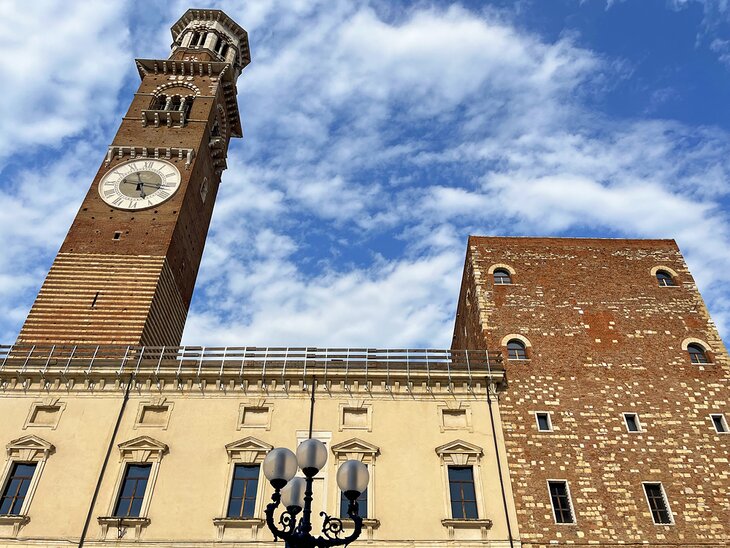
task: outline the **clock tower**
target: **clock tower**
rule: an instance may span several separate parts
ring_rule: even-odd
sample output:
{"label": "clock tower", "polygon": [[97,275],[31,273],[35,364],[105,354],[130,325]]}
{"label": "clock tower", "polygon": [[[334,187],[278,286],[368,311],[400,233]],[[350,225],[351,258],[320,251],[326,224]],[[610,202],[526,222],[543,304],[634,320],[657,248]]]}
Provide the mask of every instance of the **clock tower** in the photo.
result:
{"label": "clock tower", "polygon": [[173,48],[168,60],[136,59],[141,82],[116,135],[105,156],[18,337],[18,344],[107,344],[161,346],[177,346],[180,342],[222,173],[225,168],[229,139],[243,136],[237,104],[236,80],[250,60],[247,32],[220,10],[200,10],[190,9],[172,26]]}

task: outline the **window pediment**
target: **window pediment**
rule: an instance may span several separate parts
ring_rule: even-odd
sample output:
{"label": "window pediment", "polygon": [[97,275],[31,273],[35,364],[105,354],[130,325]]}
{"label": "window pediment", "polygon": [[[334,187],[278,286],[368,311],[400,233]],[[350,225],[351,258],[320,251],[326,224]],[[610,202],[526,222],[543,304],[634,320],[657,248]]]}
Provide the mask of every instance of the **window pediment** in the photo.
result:
{"label": "window pediment", "polygon": [[46,460],[55,450],[55,446],[39,437],[34,435],[28,435],[12,441],[6,446],[7,454],[10,459],[21,461],[35,461]]}
{"label": "window pediment", "polygon": [[476,464],[483,455],[483,448],[461,440],[456,440],[436,448],[436,452],[440,457],[443,464],[460,466]]}
{"label": "window pediment", "polygon": [[119,444],[120,456],[120,460],[144,463],[147,462],[160,461],[165,453],[167,453],[169,449],[167,445],[148,436],[141,436]]}
{"label": "window pediment", "polygon": [[332,446],[332,451],[339,460],[358,460],[362,462],[373,462],[380,452],[379,447],[357,438],[351,439]]}
{"label": "window pediment", "polygon": [[273,447],[271,445],[251,436],[250,436],[228,444],[225,447],[229,457],[229,462],[234,461],[238,461],[248,463],[261,463],[266,455]]}

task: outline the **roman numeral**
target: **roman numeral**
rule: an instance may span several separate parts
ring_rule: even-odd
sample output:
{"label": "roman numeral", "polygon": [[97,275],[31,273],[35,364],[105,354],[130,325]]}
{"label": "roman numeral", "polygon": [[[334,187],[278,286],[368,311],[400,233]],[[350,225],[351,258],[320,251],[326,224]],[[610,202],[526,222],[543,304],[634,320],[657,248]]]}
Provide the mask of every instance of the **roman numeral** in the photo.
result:
{"label": "roman numeral", "polygon": [[115,182],[111,180],[108,180],[104,182],[104,186],[114,186]]}
{"label": "roman numeral", "polygon": [[173,171],[172,173],[166,174],[165,175],[166,178],[169,178],[175,176],[175,174]]}
{"label": "roman numeral", "polygon": [[164,190],[161,189],[157,191],[156,194],[164,199],[170,196],[170,193]]}
{"label": "roman numeral", "polygon": [[152,170],[154,167],[154,162],[150,161],[148,161],[143,163],[143,169],[146,170]]}
{"label": "roman numeral", "polygon": [[112,190],[105,190],[104,192],[104,196],[108,198],[109,198],[116,193],[116,190],[114,189],[110,189]]}
{"label": "roman numeral", "polygon": [[119,197],[111,203],[113,203],[113,205],[118,206],[123,202],[124,198],[120,197]]}

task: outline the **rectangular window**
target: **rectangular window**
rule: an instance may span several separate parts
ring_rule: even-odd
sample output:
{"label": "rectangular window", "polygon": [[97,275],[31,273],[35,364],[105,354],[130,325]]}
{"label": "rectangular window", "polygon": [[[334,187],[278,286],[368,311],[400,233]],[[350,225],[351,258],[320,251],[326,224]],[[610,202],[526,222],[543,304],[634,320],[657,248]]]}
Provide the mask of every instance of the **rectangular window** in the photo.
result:
{"label": "rectangular window", "polygon": [[552,426],[549,412],[538,412],[535,413],[538,429],[539,431],[543,432],[547,432],[552,431]]}
{"label": "rectangular window", "polygon": [[230,498],[228,506],[227,517],[232,518],[254,518],[259,475],[260,464],[248,465],[236,464],[234,468]]}
{"label": "rectangular window", "polygon": [[139,517],[151,469],[151,464],[128,464],[125,473],[114,514],[115,517]]}
{"label": "rectangular window", "polygon": [[470,466],[463,467],[459,466],[448,466],[448,473],[451,504],[452,518],[457,519],[477,519],[478,517],[473,472],[473,468]]}
{"label": "rectangular window", "polygon": [[[364,492],[360,494],[357,500],[358,504],[358,515],[364,519],[368,517],[367,511],[368,501],[368,492],[367,487]],[[345,497],[344,493],[340,492],[341,495],[340,500],[340,518],[348,518],[348,514],[347,512],[349,504],[349,500]]]}
{"label": "rectangular window", "polygon": [[624,413],[624,417],[626,426],[628,432],[641,432],[641,427],[637,413]]}
{"label": "rectangular window", "polygon": [[726,421],[724,415],[720,414],[711,415],[712,421],[714,426],[717,433],[728,433],[729,429]]}
{"label": "rectangular window", "polygon": [[569,524],[575,523],[575,521],[570,500],[567,481],[548,481],[550,497],[556,523]]}
{"label": "rectangular window", "polygon": [[30,484],[37,466],[37,463],[21,463],[17,462],[13,464],[11,472],[2,494],[0,501],[0,515],[20,515],[21,510]]}
{"label": "rectangular window", "polygon": [[648,504],[655,524],[672,524],[673,522],[671,513],[669,510],[668,506],[661,483],[643,483]]}

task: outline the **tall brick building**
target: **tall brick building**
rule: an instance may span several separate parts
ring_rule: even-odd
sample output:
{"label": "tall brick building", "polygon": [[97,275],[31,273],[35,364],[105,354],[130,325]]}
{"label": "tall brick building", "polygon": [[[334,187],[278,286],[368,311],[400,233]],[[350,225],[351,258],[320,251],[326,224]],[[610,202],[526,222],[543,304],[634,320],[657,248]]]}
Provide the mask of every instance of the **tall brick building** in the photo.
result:
{"label": "tall brick building", "polygon": [[[469,241],[452,347],[503,349],[509,387],[500,396],[500,409],[520,535],[524,547],[556,544],[648,544],[654,546],[730,546],[730,435],[725,433],[730,405],[730,366],[728,354],[674,240],[514,238],[471,237]],[[564,489],[570,507],[559,524],[548,487],[551,480],[553,489]],[[647,498],[657,494],[662,498],[653,517]]]}

